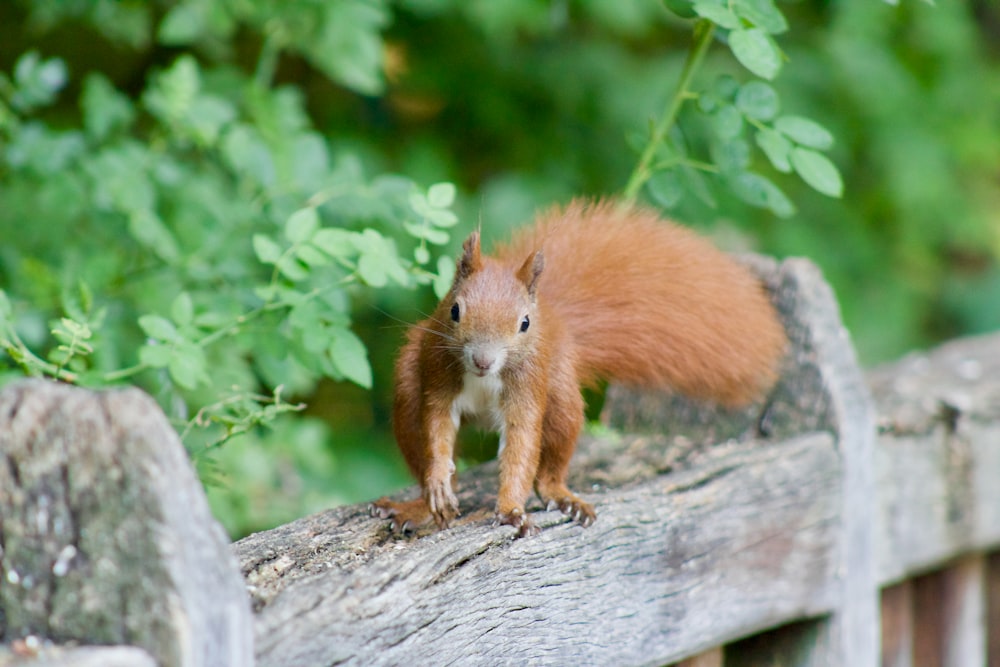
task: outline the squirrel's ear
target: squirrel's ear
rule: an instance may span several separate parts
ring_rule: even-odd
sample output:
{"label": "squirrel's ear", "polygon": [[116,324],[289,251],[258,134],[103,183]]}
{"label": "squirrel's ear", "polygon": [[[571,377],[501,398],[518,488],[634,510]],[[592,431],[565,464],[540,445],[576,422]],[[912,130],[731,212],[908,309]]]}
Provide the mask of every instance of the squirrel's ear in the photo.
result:
{"label": "squirrel's ear", "polygon": [[530,296],[534,298],[538,279],[544,267],[544,255],[540,249],[526,259],[517,273],[517,277],[526,287]]}
{"label": "squirrel's ear", "polygon": [[455,280],[456,284],[469,276],[473,273],[481,268],[482,264],[480,245],[480,236],[478,231],[473,231],[462,245],[463,252],[457,262]]}

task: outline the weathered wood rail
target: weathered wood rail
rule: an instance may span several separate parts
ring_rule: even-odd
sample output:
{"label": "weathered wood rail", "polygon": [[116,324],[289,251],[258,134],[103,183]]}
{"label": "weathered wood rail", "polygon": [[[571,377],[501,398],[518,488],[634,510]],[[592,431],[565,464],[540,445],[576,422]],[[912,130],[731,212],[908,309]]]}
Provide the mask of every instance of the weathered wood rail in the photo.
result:
{"label": "weathered wood rail", "polygon": [[[134,390],[99,394],[38,381],[16,384],[0,392],[0,633],[8,649],[0,664],[15,664],[39,642],[47,665],[83,664],[80,652],[131,651],[131,657],[92,664],[250,665],[250,633],[256,665],[535,664],[666,665],[885,665],[1000,666],[1000,389],[1000,336],[961,340],[862,375],[828,288],[808,262],[752,260],[774,294],[793,343],[784,379],[765,405],[734,413],[613,387],[604,414],[615,430],[583,438],[571,483],[597,505],[599,520],[587,530],[569,523],[557,512],[539,512],[542,535],[515,541],[509,527],[493,527],[488,509],[496,499],[495,463],[464,472],[459,478],[463,518],[448,531],[396,538],[362,506],[338,507],[232,544],[239,570],[212,523],[175,436],[149,398]],[[136,648],[71,648],[80,643],[130,645]],[[241,570],[249,597],[238,590]]]}

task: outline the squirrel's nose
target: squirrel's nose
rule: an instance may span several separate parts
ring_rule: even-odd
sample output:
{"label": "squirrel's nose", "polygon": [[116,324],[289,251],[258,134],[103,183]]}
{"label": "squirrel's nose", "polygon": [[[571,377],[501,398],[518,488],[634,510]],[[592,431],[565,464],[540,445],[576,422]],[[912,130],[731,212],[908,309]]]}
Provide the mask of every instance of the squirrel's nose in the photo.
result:
{"label": "squirrel's nose", "polygon": [[477,369],[485,372],[490,370],[490,368],[495,364],[495,358],[489,354],[481,352],[477,352],[473,354],[473,363]]}

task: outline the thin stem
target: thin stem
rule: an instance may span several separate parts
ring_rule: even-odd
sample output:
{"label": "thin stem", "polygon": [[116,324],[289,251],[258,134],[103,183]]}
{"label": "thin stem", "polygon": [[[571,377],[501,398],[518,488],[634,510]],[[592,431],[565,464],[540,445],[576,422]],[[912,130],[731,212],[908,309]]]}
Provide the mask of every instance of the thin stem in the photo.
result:
{"label": "thin stem", "polygon": [[102,375],[101,378],[104,382],[116,382],[130,377],[150,368],[149,364],[140,363],[133,366],[126,368],[108,372]]}
{"label": "thin stem", "polygon": [[39,357],[32,352],[12,330],[9,339],[0,338],[0,344],[10,358],[27,373],[34,378],[40,372],[73,384],[78,378],[77,374],[62,368]]}
{"label": "thin stem", "polygon": [[259,54],[254,76],[254,82],[262,88],[269,88],[273,80],[280,53],[283,47],[283,40],[280,29],[271,27],[267,32]]}
{"label": "thin stem", "polygon": [[626,201],[633,201],[642,187],[653,174],[652,168],[657,149],[665,140],[670,129],[675,124],[681,107],[684,101],[693,97],[689,87],[695,73],[699,68],[710,45],[716,24],[704,19],[695,24],[695,41],[688,55],[675,91],[668,104],[662,117],[655,127],[635,169],[632,173],[622,194]]}

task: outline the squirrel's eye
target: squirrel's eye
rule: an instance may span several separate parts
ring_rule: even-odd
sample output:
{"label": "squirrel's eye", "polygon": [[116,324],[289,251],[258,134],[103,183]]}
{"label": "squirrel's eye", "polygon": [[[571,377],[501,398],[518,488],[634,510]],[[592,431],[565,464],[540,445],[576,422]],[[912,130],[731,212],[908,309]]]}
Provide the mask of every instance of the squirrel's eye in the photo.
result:
{"label": "squirrel's eye", "polygon": [[460,309],[457,301],[451,308],[450,312],[451,318],[454,322],[459,322],[460,318]]}
{"label": "squirrel's eye", "polygon": [[520,324],[520,329],[519,329],[522,333],[527,331],[530,325],[530,321],[527,315],[523,317],[523,318]]}

